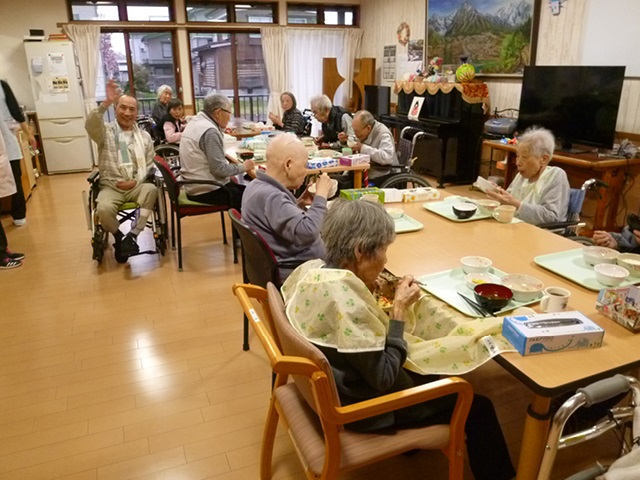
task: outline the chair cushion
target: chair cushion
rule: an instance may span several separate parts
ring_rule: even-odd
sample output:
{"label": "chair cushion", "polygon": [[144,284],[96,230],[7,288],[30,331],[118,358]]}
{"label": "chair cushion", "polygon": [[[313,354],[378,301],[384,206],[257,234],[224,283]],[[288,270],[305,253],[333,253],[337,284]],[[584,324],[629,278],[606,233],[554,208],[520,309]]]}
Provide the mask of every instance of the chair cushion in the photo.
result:
{"label": "chair cushion", "polygon": [[183,206],[199,206],[210,207],[211,205],[209,204],[193,201],[189,199],[185,191],[181,189],[178,200],[180,205]]}
{"label": "chair cushion", "polygon": [[130,210],[136,209],[139,207],[138,203],[134,202],[126,202],[119,207],[119,211]]}
{"label": "chair cushion", "polygon": [[178,199],[180,207],[180,217],[190,216],[194,216],[228,210],[230,206],[226,205],[212,205],[193,201],[188,198],[184,190],[181,191]]}
{"label": "chair cushion", "polygon": [[[341,448],[340,470],[346,470],[364,465],[414,449],[441,449],[449,443],[449,425],[434,425],[412,429],[403,429],[392,432],[376,433],[358,433],[344,429],[340,434]],[[309,406],[294,383],[289,383],[276,389],[275,395],[285,418],[291,435],[305,461],[313,473],[320,476],[324,464],[325,446],[322,428],[317,415]]]}

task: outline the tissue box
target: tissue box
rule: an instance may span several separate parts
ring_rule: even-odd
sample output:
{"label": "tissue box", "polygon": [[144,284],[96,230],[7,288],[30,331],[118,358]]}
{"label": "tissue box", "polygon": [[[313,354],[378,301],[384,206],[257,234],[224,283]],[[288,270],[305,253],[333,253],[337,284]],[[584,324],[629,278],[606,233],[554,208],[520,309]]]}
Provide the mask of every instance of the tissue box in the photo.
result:
{"label": "tissue box", "polygon": [[345,155],[339,158],[339,165],[349,166],[353,166],[365,164],[370,164],[370,156],[365,154],[354,154],[350,155]]}
{"label": "tissue box", "polygon": [[360,198],[366,194],[373,194],[377,195],[380,203],[384,203],[385,199],[384,191],[376,187],[368,187],[370,188],[354,189],[345,189],[340,191],[340,197],[342,197],[351,200],[355,200]]}
{"label": "tissue box", "polygon": [[307,168],[312,169],[318,169],[338,166],[338,158],[318,157],[309,159],[307,164]]}
{"label": "tissue box", "polygon": [[525,356],[537,354],[571,350],[601,348],[604,334],[604,330],[581,313],[577,311],[564,311],[553,313],[504,317],[502,332],[503,336],[515,347],[520,354]]}
{"label": "tissue box", "polygon": [[409,189],[403,190],[402,202],[411,202],[420,201],[435,200],[440,198],[440,193],[437,189],[428,187],[420,187],[422,188]]}
{"label": "tissue box", "polygon": [[602,313],[602,314],[635,333],[640,331],[640,288],[631,286],[618,288],[602,289],[599,293],[596,303],[596,309]]}

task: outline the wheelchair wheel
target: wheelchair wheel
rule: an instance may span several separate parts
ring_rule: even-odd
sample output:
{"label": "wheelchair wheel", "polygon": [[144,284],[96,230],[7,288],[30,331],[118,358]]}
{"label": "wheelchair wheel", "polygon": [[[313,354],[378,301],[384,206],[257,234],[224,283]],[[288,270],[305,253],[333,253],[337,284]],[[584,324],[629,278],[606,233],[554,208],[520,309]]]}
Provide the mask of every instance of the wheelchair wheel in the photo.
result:
{"label": "wheelchair wheel", "polygon": [[169,144],[162,144],[155,147],[155,154],[160,157],[164,159],[172,170],[179,170],[180,166],[179,152],[179,148],[177,145]]}
{"label": "wheelchair wheel", "polygon": [[390,178],[383,182],[380,188],[384,188],[407,189],[419,187],[431,187],[428,181],[421,177],[415,174],[409,173],[401,173]]}
{"label": "wheelchair wheel", "polygon": [[93,259],[97,261],[99,265],[102,261],[104,255],[104,251],[106,247],[107,239],[107,235],[104,231],[101,226],[97,226],[93,237],[91,241],[93,250]]}

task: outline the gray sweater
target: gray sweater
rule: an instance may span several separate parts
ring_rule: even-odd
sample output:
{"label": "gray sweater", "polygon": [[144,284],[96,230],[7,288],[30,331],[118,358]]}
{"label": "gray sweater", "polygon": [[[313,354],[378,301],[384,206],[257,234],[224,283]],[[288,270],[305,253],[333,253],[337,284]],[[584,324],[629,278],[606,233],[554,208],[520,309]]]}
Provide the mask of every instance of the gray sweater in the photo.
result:
{"label": "gray sweater", "polygon": [[327,210],[327,199],[316,195],[309,209],[305,211],[297,205],[297,201],[293,194],[277,181],[264,172],[258,171],[256,179],[250,182],[243,194],[242,203],[242,217],[244,221],[258,231],[273,251],[278,261],[304,261],[318,258],[323,259],[325,255],[325,249],[320,237],[320,228]]}
{"label": "gray sweater", "polygon": [[369,178],[373,179],[396,171],[387,167],[399,166],[395,148],[395,144],[393,136],[388,128],[380,122],[376,121],[370,133],[363,143],[361,153],[366,154],[370,156],[371,166],[369,172]]}

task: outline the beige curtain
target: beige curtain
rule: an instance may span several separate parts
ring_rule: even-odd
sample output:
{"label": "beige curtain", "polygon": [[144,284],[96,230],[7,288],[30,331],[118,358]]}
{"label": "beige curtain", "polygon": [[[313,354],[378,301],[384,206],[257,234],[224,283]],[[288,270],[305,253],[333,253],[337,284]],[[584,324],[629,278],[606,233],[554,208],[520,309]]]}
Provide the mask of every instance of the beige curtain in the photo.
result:
{"label": "beige curtain", "polygon": [[[63,28],[74,44],[82,79],[81,83],[83,92],[85,112],[88,114],[96,107],[96,85],[98,70],[100,67],[100,27],[97,25],[78,25],[66,24]],[[98,157],[95,143],[91,142],[92,149],[93,153],[94,163]]]}
{"label": "beige curtain", "polygon": [[273,113],[281,117],[282,113],[280,102],[280,94],[288,89],[289,70],[288,61],[287,39],[285,28],[281,27],[264,27],[260,29],[261,35],[263,54],[268,80],[269,92],[268,113]]}
{"label": "beige curtain", "polygon": [[344,53],[342,67],[342,75],[345,79],[346,86],[343,90],[343,105],[348,105],[352,94],[353,81],[354,75],[354,65],[355,59],[359,57],[363,34],[363,30],[356,28],[349,28],[344,31]]}

